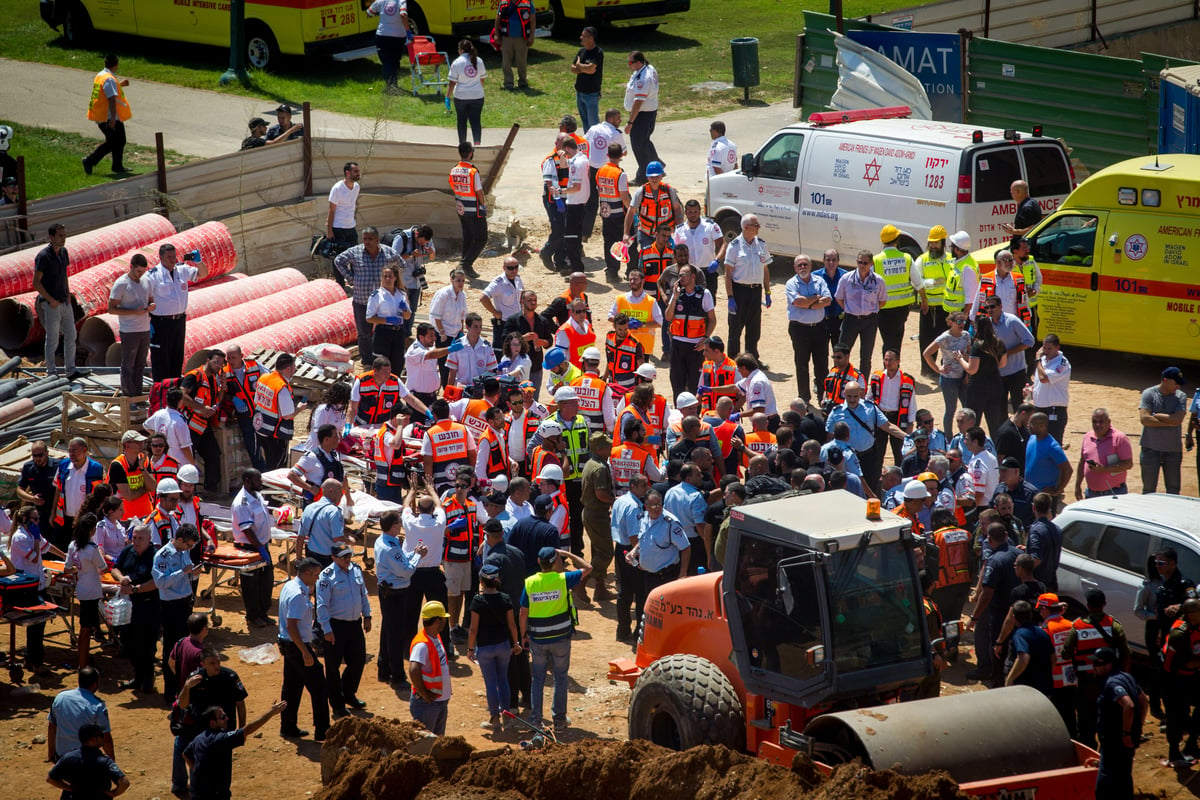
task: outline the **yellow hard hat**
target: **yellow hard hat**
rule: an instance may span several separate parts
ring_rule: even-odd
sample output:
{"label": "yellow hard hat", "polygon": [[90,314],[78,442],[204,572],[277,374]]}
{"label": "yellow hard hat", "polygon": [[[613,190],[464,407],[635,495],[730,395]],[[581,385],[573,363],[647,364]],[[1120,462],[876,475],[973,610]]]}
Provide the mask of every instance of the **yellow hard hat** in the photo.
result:
{"label": "yellow hard hat", "polygon": [[421,620],[427,620],[441,618],[448,618],[449,616],[443,604],[438,601],[429,601],[422,606],[421,615]]}
{"label": "yellow hard hat", "polygon": [[931,242],[944,240],[948,238],[948,232],[942,225],[935,225],[930,231],[927,240]]}
{"label": "yellow hard hat", "polygon": [[883,227],[880,234],[881,242],[885,244],[894,241],[899,238],[900,232],[896,226],[889,224]]}

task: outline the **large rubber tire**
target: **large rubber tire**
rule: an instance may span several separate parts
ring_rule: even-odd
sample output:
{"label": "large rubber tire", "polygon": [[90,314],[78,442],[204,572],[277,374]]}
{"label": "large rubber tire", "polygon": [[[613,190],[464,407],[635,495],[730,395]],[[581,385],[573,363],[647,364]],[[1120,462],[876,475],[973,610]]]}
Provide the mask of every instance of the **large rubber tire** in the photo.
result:
{"label": "large rubber tire", "polygon": [[247,23],[245,37],[246,57],[247,65],[256,70],[267,70],[278,66],[280,59],[280,53],[276,38],[266,24],[256,19]]}
{"label": "large rubber tire", "polygon": [[741,217],[735,213],[727,211],[718,215],[716,221],[726,239],[731,240],[735,238],[741,234]]}
{"label": "large rubber tire", "polygon": [[660,658],[642,672],[633,689],[628,715],[628,734],[630,739],[646,739],[673,750],[685,750],[698,745],[722,745],[738,751],[744,750],[746,734],[742,705],[730,681],[713,662],[697,655],[677,654]]}
{"label": "large rubber tire", "polygon": [[67,5],[62,25],[63,36],[70,46],[77,47],[87,44],[93,36],[94,29],[88,13],[81,2],[74,0]]}

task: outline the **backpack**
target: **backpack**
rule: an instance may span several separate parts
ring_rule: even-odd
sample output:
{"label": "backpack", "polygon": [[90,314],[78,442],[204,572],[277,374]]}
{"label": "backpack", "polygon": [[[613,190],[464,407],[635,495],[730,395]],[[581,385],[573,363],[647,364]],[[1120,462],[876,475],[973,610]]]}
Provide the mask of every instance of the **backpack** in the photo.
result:
{"label": "backpack", "polygon": [[149,394],[149,409],[148,414],[151,415],[161,409],[166,407],[166,397],[170,389],[180,386],[182,379],[181,377],[175,377],[156,382],[153,384]]}

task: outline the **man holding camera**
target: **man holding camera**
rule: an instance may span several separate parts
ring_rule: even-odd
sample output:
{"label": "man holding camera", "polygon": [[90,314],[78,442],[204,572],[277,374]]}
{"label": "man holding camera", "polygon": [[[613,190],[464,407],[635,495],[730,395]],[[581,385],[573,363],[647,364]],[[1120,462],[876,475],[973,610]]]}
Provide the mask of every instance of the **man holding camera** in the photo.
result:
{"label": "man holding camera", "polygon": [[189,285],[206,280],[209,276],[209,267],[201,258],[199,250],[184,254],[183,264],[179,264],[175,245],[168,242],[159,247],[160,264],[146,272],[155,306],[151,314],[150,358],[154,383],[181,376],[184,359],[184,348],[186,333],[186,317]]}

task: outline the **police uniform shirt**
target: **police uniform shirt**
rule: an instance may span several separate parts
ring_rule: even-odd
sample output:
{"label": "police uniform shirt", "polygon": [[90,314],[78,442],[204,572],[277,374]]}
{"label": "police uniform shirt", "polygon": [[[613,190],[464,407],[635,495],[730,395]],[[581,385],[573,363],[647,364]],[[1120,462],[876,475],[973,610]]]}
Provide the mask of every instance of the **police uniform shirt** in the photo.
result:
{"label": "police uniform shirt", "polygon": [[712,141],[708,155],[707,168],[707,176],[711,178],[715,175],[714,168],[721,169],[723,173],[733,172],[737,167],[737,151],[736,146],[724,136],[720,136]]}
{"label": "police uniform shirt", "polygon": [[371,295],[366,304],[366,317],[380,317],[385,319],[389,317],[402,317],[403,312],[412,312],[408,305],[406,292],[398,289],[390,293],[380,285]]}
{"label": "police uniform shirt", "polygon": [[411,583],[411,577],[421,558],[416,552],[406,552],[400,540],[384,533],[376,541],[374,546],[375,570],[378,583],[385,584],[392,589],[401,589],[409,587]]}
{"label": "police uniform shirt", "polygon": [[[305,480],[318,486],[322,484],[325,479],[338,477],[330,472],[328,474],[318,455],[316,447],[305,451],[290,470]],[[327,454],[329,461],[341,462],[340,454],[336,450]]]}
{"label": "police uniform shirt", "polygon": [[456,370],[455,383],[469,387],[476,378],[488,373],[494,373],[498,367],[494,350],[490,342],[481,336],[473,345],[468,339],[464,339],[462,349],[449,354],[446,359],[446,368]]}
{"label": "police uniform shirt", "polygon": [[634,104],[638,99],[643,101],[640,111],[650,112],[658,110],[659,81],[656,68],[646,63],[641,69],[631,74],[627,84],[624,99],[624,109],[631,112]]}
{"label": "police uniform shirt", "polygon": [[827,283],[818,275],[810,273],[809,279],[805,282],[796,274],[785,283],[785,293],[788,321],[811,325],[822,322],[825,318],[825,307],[803,308],[794,306],[795,300],[802,297],[807,298],[816,296],[832,298]]}
{"label": "police uniform shirt", "polygon": [[743,379],[738,380],[736,384],[738,389],[746,398],[746,405],[752,409],[761,411],[770,417],[778,413],[777,404],[773,389],[769,380],[761,370],[754,370],[750,375]]}
{"label": "police uniform shirt", "polygon": [[243,487],[236,495],[231,506],[234,542],[258,546],[269,545],[271,539],[272,519],[265,500],[261,494],[251,492]]}
{"label": "police uniform shirt", "polygon": [[666,510],[655,521],[647,514],[642,516],[638,534],[639,552],[639,568],[647,572],[656,573],[679,562],[681,552],[690,547],[685,531],[678,520]]}
{"label": "police uniform shirt", "polygon": [[1040,376],[1035,374],[1032,386],[1031,402],[1038,408],[1048,408],[1057,406],[1066,407],[1069,403],[1069,383],[1072,369],[1069,361],[1061,352],[1051,360],[1043,355],[1039,359],[1048,381],[1044,383],[1040,380]]}
{"label": "police uniform shirt", "polygon": [[280,591],[278,602],[279,609],[278,620],[278,638],[285,641],[292,641],[288,631],[288,620],[295,620],[302,642],[310,643],[314,640],[313,624],[313,609],[310,600],[310,590],[300,577],[296,576],[286,582]]}
{"label": "police uniform shirt", "polygon": [[521,313],[520,297],[524,289],[523,281],[519,274],[511,280],[503,273],[495,277],[483,291],[483,296],[489,297],[502,319]]}
{"label": "police uniform shirt", "polygon": [[446,518],[445,511],[438,504],[432,514],[417,514],[407,507],[402,510],[402,523],[405,534],[403,547],[406,554],[413,554],[417,545],[423,542],[428,549],[427,554],[420,558],[416,568],[434,568],[440,566],[442,562],[445,538]]}
{"label": "police uniform shirt", "polygon": [[619,144],[623,153],[627,152],[624,136],[621,130],[604,120],[589,128],[585,135],[588,147],[588,154],[589,166],[597,169],[608,163],[608,148],[610,144],[615,143]]}
{"label": "police uniform shirt", "polygon": [[644,508],[643,501],[631,492],[627,492],[616,499],[611,511],[610,518],[611,537],[614,543],[621,546],[630,547],[637,543]]}
{"label": "police uniform shirt", "polygon": [[425,358],[430,348],[425,347],[420,341],[415,340],[405,353],[405,360],[407,384],[411,391],[426,394],[435,394],[441,386],[437,359]]}
{"label": "police uniform shirt", "polygon": [[883,279],[874,272],[868,272],[866,279],[861,279],[856,270],[843,276],[838,283],[834,296],[845,312],[854,316],[865,316],[876,313],[887,302],[887,286]]}
{"label": "police uniform shirt", "polygon": [[837,405],[831,410],[826,422],[826,432],[832,434],[836,422],[845,421],[850,429],[849,443],[854,450],[860,453],[873,447],[875,442],[874,432],[888,423],[886,417],[878,407],[867,401],[861,401],[853,410],[845,403]]}
{"label": "police uniform shirt", "polygon": [[161,600],[168,601],[189,598],[193,593],[190,575],[182,571],[193,564],[188,550],[177,550],[172,540],[163,544],[155,554],[152,570],[153,577]]}
{"label": "police uniform shirt", "polygon": [[324,497],[305,509],[301,518],[300,535],[307,537],[307,549],[324,557],[331,557],[335,539],[342,537],[344,532],[344,520],[341,509]]}
{"label": "police uniform shirt", "polygon": [[188,301],[188,284],[197,280],[199,268],[185,264],[176,264],[171,271],[160,264],[148,270],[145,275],[149,280],[155,308],[151,316],[170,316],[186,313]]}
{"label": "police uniform shirt", "polygon": [[835,439],[822,445],[820,452],[822,462],[828,463],[829,453],[833,448],[841,449],[843,456],[842,471],[858,476],[862,475],[861,465],[857,454],[847,441]]}
{"label": "police uniform shirt", "polygon": [[763,280],[763,268],[771,262],[771,256],[767,246],[761,237],[756,236],[753,242],[748,242],[742,234],[729,242],[724,259],[725,265],[732,270],[733,283],[751,285],[761,285]]}
{"label": "police uniform shirt", "polygon": [[353,622],[361,618],[371,619],[371,608],[363,574],[359,566],[351,562],[347,570],[335,563],[321,571],[316,587],[317,618],[324,632],[330,632],[330,619]]}
{"label": "police uniform shirt", "polygon": [[698,536],[697,525],[703,524],[705,514],[707,510],[707,504],[704,493],[698,488],[685,481],[670,488],[663,500],[664,510],[676,518],[688,536],[694,538]]}

